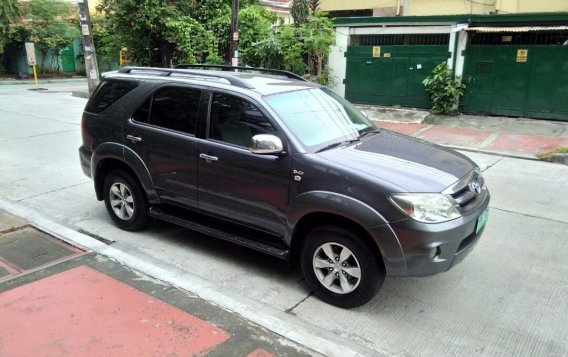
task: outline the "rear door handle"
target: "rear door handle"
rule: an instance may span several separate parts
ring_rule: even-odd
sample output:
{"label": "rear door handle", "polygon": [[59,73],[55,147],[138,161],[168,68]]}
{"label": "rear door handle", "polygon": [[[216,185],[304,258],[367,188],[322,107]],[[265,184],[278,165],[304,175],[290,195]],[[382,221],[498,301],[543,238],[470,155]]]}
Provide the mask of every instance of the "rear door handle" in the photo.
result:
{"label": "rear door handle", "polygon": [[214,162],[218,161],[218,157],[213,156],[205,154],[203,154],[203,153],[198,156],[208,162]]}
{"label": "rear door handle", "polygon": [[132,135],[127,135],[126,137],[127,139],[132,141],[133,143],[142,141],[142,138],[141,137],[137,137]]}

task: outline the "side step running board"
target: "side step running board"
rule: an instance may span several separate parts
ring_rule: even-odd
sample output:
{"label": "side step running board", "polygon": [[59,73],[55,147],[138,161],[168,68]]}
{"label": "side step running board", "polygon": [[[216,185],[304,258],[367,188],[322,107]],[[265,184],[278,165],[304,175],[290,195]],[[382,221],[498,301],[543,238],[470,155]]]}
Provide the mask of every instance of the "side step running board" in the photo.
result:
{"label": "side step running board", "polygon": [[153,206],[148,211],[149,216],[162,220],[211,236],[243,246],[284,260],[288,260],[289,250],[276,247],[242,236],[237,235],[184,218],[171,214],[162,208]]}

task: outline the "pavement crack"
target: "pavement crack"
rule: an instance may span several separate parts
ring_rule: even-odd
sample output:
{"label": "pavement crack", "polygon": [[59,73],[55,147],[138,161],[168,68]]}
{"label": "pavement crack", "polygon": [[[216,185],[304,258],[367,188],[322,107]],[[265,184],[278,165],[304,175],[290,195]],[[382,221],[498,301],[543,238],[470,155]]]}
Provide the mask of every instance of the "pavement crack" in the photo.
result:
{"label": "pavement crack", "polygon": [[292,311],[296,308],[302,303],[307,300],[307,299],[313,295],[313,291],[310,291],[307,295],[307,296],[302,299],[297,303],[293,306],[285,310],[284,312],[294,315],[296,314]]}
{"label": "pavement crack", "polygon": [[78,130],[76,129],[69,129],[71,130],[66,130],[54,132],[40,134],[27,136],[23,137],[13,138],[4,140],[0,140],[0,143],[10,142],[11,141],[24,140],[26,139],[39,137],[56,134],[71,132],[75,132]]}
{"label": "pavement crack", "polygon": [[484,169],[481,171],[484,173],[503,160],[504,158],[502,155],[499,159],[492,164],[489,165]]}
{"label": "pavement crack", "polygon": [[75,187],[86,184],[91,182],[92,181],[88,181],[68,186],[60,188],[45,192],[37,194],[27,197],[16,200],[16,202],[21,202],[29,199],[34,198],[52,193]]}
{"label": "pavement crack", "polygon": [[492,206],[491,209],[500,211],[510,213],[521,215],[527,217],[545,220],[546,221],[564,224],[568,225],[568,222],[545,217],[528,214],[514,211],[495,207]]}

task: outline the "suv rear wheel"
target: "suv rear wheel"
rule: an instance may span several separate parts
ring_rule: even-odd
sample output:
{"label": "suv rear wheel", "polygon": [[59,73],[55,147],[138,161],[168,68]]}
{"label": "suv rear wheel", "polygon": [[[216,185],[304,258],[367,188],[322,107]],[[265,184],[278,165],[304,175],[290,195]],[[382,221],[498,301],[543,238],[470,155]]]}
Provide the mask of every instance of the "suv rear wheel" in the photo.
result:
{"label": "suv rear wheel", "polygon": [[105,180],[103,189],[105,205],[109,214],[114,222],[119,228],[130,231],[134,231],[142,229],[148,222],[149,218],[147,214],[148,206],[146,199],[137,181],[129,174],[121,170],[115,170],[108,175]]}
{"label": "suv rear wheel", "polygon": [[375,294],[384,281],[385,273],[382,267],[367,247],[351,232],[339,227],[326,226],[313,229],[305,239],[301,255],[301,263],[303,274],[309,286],[313,289],[316,296],[329,303],[344,308],[351,308],[361,306],[370,300]]}

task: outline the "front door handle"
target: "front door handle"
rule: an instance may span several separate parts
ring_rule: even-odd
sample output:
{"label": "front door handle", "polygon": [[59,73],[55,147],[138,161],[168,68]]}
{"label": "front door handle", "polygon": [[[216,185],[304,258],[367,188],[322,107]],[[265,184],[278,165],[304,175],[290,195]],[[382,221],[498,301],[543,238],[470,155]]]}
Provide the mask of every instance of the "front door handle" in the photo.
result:
{"label": "front door handle", "polygon": [[205,154],[203,154],[203,153],[198,156],[208,162],[214,162],[218,161],[218,157],[213,156]]}
{"label": "front door handle", "polygon": [[133,143],[142,141],[142,138],[141,137],[137,137],[132,135],[127,135],[126,137],[127,139],[132,141]]}

